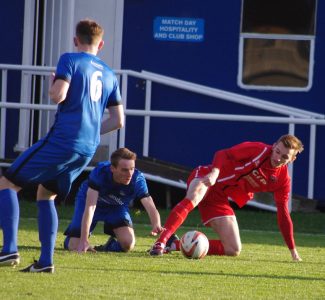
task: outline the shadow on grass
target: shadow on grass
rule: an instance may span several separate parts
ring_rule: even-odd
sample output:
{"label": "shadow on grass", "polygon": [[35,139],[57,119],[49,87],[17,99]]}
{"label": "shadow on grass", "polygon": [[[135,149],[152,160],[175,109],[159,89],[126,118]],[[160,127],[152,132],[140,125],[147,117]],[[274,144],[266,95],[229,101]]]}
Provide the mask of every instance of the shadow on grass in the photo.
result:
{"label": "shadow on grass", "polygon": [[40,252],[40,246],[30,246],[18,245],[19,252],[20,251],[24,251],[35,250],[39,250]]}
{"label": "shadow on grass", "polygon": [[[154,260],[172,259],[176,261],[184,261],[185,258],[181,255],[171,253],[169,254],[164,254],[163,256],[153,257],[148,254],[149,249],[144,251],[136,250],[131,251],[126,253],[122,252],[88,252],[79,255],[85,255],[104,256],[106,255],[112,257],[116,256],[121,257],[126,256],[129,258],[131,257],[136,258]],[[302,264],[315,265],[320,266],[325,264],[318,261],[314,262],[309,260],[307,261],[296,262],[291,260],[291,257],[288,256],[288,260],[260,259],[253,260],[255,259],[246,258],[241,256],[239,257],[221,256],[224,258],[235,261],[242,262],[252,262],[281,264],[285,265],[290,264],[297,264],[301,265]],[[68,251],[63,248],[56,248],[55,252],[58,254],[61,253],[61,254],[66,253],[77,254],[77,251]],[[222,257],[216,255],[212,255],[207,257],[218,259]],[[36,246],[35,249],[39,249]],[[179,253],[181,252],[176,251]]]}
{"label": "shadow on grass", "polygon": [[60,269],[73,270],[78,272],[88,271],[92,271],[96,272],[101,271],[113,272],[111,271],[122,272],[126,272],[128,273],[133,272],[138,275],[140,272],[145,273],[160,274],[158,275],[164,274],[181,276],[187,275],[191,275],[195,276],[200,275],[205,275],[225,277],[244,278],[259,278],[263,279],[284,280],[290,280],[297,281],[295,280],[310,281],[318,281],[325,282],[325,278],[315,277],[293,276],[285,276],[262,274],[258,275],[248,274],[238,274],[223,272],[224,271],[216,272],[202,272],[180,271],[175,271],[167,270],[169,271],[153,270],[141,270],[113,268],[111,266],[108,268],[97,268],[99,267],[94,268],[70,267],[59,267]]}

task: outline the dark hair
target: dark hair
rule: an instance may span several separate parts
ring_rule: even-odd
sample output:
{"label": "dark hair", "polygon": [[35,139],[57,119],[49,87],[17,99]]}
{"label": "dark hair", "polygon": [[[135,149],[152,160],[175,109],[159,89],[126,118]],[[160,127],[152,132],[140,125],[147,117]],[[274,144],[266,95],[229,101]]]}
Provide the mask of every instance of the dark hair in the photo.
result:
{"label": "dark hair", "polygon": [[111,164],[115,167],[117,167],[118,163],[121,159],[132,160],[136,160],[137,156],[136,153],[135,153],[131,151],[127,148],[119,148],[111,154]]}
{"label": "dark hair", "polygon": [[76,27],[76,35],[78,38],[81,44],[85,44],[92,45],[97,43],[103,37],[104,31],[100,25],[96,22],[90,19],[86,19],[79,21]]}

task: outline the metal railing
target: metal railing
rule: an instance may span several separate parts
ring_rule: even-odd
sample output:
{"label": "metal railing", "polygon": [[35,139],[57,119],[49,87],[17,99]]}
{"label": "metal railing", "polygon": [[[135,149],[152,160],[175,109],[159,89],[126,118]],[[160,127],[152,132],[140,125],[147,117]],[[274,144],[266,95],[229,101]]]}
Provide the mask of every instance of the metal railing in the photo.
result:
{"label": "metal railing", "polygon": [[[230,122],[258,122],[278,124],[288,124],[288,133],[294,134],[296,124],[310,125],[309,161],[308,176],[308,198],[313,198],[314,192],[314,184],[316,137],[316,126],[325,126],[325,116],[320,114],[251,97],[225,91],[173,78],[144,71],[140,72],[136,72],[131,70],[116,70],[116,74],[120,76],[121,90],[126,116],[140,116],[144,118],[143,146],[142,155],[149,156],[150,132],[150,119],[154,117],[168,118],[194,119],[223,121]],[[283,115],[278,117],[270,116],[223,114],[165,111],[159,111],[151,110],[152,92],[152,82],[172,87],[226,101],[248,106],[266,111]],[[1,95],[0,108],[1,112],[0,133],[0,159],[4,158],[6,143],[6,109],[56,111],[56,105],[42,104],[31,104],[26,102],[26,99],[21,103],[8,102],[7,95],[8,71],[13,70],[20,71],[25,75],[34,76],[32,75],[48,76],[56,69],[52,67],[48,67],[16,65],[8,65],[0,64],[1,76]],[[145,106],[144,110],[128,109],[128,81],[129,77],[134,77],[138,79],[142,79],[146,82],[145,99]],[[177,182],[149,174],[145,174],[149,179],[177,187],[185,188],[187,186],[182,182]],[[127,128],[127,118],[126,121],[126,126],[120,130],[119,139],[116,139],[116,145],[109,151],[125,146],[125,135]],[[262,204],[251,202],[251,205],[266,208]],[[293,169],[291,164],[290,171],[292,177],[293,175]],[[0,166],[7,166],[7,163],[0,163]],[[270,211],[275,209],[271,206]]]}

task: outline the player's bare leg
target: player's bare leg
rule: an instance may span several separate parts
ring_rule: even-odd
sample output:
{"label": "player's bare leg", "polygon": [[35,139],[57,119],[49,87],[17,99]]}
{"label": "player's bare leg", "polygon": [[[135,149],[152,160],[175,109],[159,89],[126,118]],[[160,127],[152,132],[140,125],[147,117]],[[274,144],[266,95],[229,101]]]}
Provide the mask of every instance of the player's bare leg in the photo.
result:
{"label": "player's bare leg", "polygon": [[225,216],[223,217],[219,217],[214,219],[209,222],[209,226],[219,235],[220,241],[223,246],[224,250],[224,254],[230,256],[238,256],[240,253],[242,248],[239,230],[238,224],[235,216]]}
{"label": "player's bare leg", "polygon": [[117,241],[120,245],[124,252],[128,252],[134,249],[135,243],[135,237],[133,228],[126,226],[125,226],[114,229],[115,236],[116,234]]}
{"label": "player's bare leg", "polygon": [[187,217],[190,212],[201,202],[205,195],[209,187],[204,181],[203,178],[194,178],[191,182],[186,193],[186,197],[175,206],[170,213],[168,217],[164,226],[164,230],[153,246],[149,253],[153,256],[163,255],[166,245],[168,241],[176,231],[182,224]]}
{"label": "player's bare leg", "polygon": [[202,178],[194,178],[191,182],[189,186],[186,194],[186,198],[189,199],[190,199],[194,206],[197,206],[199,202],[201,202],[205,195],[209,187],[204,183]]}
{"label": "player's bare leg", "polygon": [[9,189],[16,190],[14,191],[18,192],[22,189],[20,187],[15,185],[5,177],[3,176],[1,176],[0,179],[0,190]]}

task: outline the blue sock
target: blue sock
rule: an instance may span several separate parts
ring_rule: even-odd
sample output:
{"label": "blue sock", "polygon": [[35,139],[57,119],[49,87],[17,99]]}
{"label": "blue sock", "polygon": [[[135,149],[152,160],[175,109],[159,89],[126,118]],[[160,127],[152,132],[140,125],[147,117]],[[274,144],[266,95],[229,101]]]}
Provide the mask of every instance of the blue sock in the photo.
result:
{"label": "blue sock", "polygon": [[105,248],[106,251],[111,252],[124,252],[119,242],[115,239],[111,239]]}
{"label": "blue sock", "polygon": [[70,236],[66,236],[65,241],[64,239],[64,244],[63,245],[65,250],[69,250],[69,248]]}
{"label": "blue sock", "polygon": [[0,222],[3,232],[3,248],[1,253],[9,254],[10,253],[18,252],[17,244],[17,240],[19,219],[19,204],[17,195],[16,191],[9,189],[5,189],[0,191]]}
{"label": "blue sock", "polygon": [[39,235],[39,239],[41,243],[41,254],[38,263],[43,267],[45,267],[53,264],[53,258],[56,239],[58,227],[58,218],[56,209],[55,204],[53,200],[37,200],[38,210],[38,221]]}

